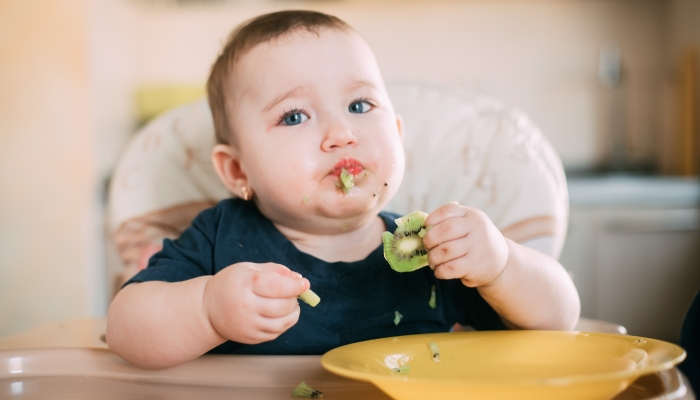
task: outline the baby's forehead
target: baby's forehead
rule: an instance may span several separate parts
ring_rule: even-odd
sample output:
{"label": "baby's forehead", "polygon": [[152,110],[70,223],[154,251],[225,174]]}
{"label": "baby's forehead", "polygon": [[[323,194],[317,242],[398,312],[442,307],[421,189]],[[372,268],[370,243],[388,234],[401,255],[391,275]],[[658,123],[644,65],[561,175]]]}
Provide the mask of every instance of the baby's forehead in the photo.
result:
{"label": "baby's forehead", "polygon": [[305,83],[317,82],[326,78],[335,84],[344,79],[362,81],[382,80],[373,52],[361,36],[353,31],[329,27],[325,27],[315,31],[300,29],[285,34],[277,38],[260,43],[249,49],[234,61],[229,79],[230,93],[239,100],[252,95],[263,95],[276,91],[279,87],[297,83],[303,87]]}

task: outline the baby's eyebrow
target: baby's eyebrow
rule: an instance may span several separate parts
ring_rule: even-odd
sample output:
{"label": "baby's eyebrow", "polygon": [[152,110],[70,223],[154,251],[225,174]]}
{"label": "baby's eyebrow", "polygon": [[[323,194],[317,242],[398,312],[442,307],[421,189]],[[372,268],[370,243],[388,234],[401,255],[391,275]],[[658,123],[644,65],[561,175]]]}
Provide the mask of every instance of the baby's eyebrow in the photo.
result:
{"label": "baby's eyebrow", "polygon": [[268,111],[281,102],[286,99],[290,97],[298,95],[299,93],[304,91],[304,88],[302,86],[298,86],[282,95],[277,97],[270,102],[264,109],[265,112]]}
{"label": "baby's eyebrow", "polygon": [[360,80],[355,82],[351,85],[350,85],[348,90],[351,91],[356,90],[362,87],[366,86],[371,88],[372,89],[376,89],[375,85],[369,81]]}

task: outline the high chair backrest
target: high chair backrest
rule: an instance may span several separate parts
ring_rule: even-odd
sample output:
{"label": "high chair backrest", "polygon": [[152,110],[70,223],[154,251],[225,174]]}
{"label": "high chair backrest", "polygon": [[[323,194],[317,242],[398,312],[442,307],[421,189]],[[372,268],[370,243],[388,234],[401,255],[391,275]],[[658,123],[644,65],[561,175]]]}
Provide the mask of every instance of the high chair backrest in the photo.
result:
{"label": "high chair backrest", "polygon": [[[402,214],[417,210],[428,212],[450,201],[479,208],[484,211],[507,237],[558,258],[564,242],[568,212],[568,193],[561,161],[545,137],[524,113],[507,107],[492,99],[472,97],[455,89],[408,82],[388,83],[388,90],[396,111],[404,118],[405,133],[406,169],[404,181],[386,209]],[[122,258],[131,269],[127,276],[133,275],[147,245],[159,245],[164,237],[177,237],[199,211],[231,195],[220,182],[211,164],[211,151],[215,143],[213,125],[207,103],[203,100],[173,110],[157,118],[137,133],[119,162],[112,183],[110,194],[111,223]]]}

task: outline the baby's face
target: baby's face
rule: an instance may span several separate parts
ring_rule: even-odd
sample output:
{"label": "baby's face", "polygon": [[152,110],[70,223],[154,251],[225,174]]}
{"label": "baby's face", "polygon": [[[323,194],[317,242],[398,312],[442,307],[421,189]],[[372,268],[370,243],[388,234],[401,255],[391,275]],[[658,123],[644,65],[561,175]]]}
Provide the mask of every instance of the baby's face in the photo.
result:
{"label": "baby's face", "polygon": [[[397,190],[404,173],[404,157],[401,128],[383,83],[378,66],[368,45],[357,34],[331,29],[322,29],[319,35],[302,30],[284,36],[277,40],[256,46],[235,63],[232,76],[230,108],[240,161],[261,211],[274,222],[309,232],[330,233],[351,228],[376,216]],[[354,175],[355,185],[346,195],[339,185],[342,168]]]}

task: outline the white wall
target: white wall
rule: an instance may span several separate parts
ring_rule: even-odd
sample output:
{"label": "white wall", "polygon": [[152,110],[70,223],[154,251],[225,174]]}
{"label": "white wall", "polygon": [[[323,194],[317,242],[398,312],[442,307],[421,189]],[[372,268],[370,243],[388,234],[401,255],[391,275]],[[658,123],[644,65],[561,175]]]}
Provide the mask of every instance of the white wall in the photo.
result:
{"label": "white wall", "polygon": [[674,55],[678,54],[685,48],[693,45],[696,49],[700,49],[700,1],[696,0],[669,0],[668,13],[669,18],[668,23],[668,42],[666,46],[669,51],[671,61]]}
{"label": "white wall", "polygon": [[[662,129],[657,139],[658,155],[658,163],[663,171],[669,173],[678,173],[682,163],[679,159],[680,148],[687,145],[682,138],[681,127],[683,121],[678,109],[682,107],[679,94],[682,90],[680,81],[680,77],[684,59],[692,52],[695,56],[696,76],[695,81],[700,83],[700,0],[670,0],[667,4],[667,9],[665,21],[665,34],[663,58],[663,84]],[[695,93],[696,108],[695,113],[695,130],[696,144],[700,143],[700,89],[696,82]],[[700,149],[696,154],[700,154]]]}
{"label": "white wall", "polygon": [[140,12],[131,2],[120,0],[91,0],[89,4],[87,44],[90,75],[90,95],[93,106],[91,110],[95,128],[98,175],[103,179],[107,178],[113,167],[130,134],[136,129],[133,100],[135,86],[141,79],[140,59],[137,52],[142,46],[141,41],[145,34],[141,28],[147,25],[142,22]]}
{"label": "white wall", "polygon": [[265,12],[286,8],[310,8],[334,14],[344,19],[365,36],[375,51],[386,79],[415,79],[463,86],[475,92],[496,96],[530,113],[552,141],[569,168],[590,168],[605,157],[606,141],[610,128],[610,95],[597,82],[598,50],[603,42],[614,41],[622,48],[625,79],[625,125],[634,147],[632,156],[638,159],[648,157],[653,150],[654,137],[659,130],[659,94],[662,78],[661,54],[663,47],[665,2],[661,0],[607,0],[603,1],[549,0],[397,1],[346,0],[335,2],[214,2],[167,6],[167,2],[130,2],[140,17],[120,28],[127,35],[137,31],[141,34],[134,48],[138,65],[137,83],[188,83],[205,81],[209,67],[231,29],[242,21]]}
{"label": "white wall", "polygon": [[94,182],[94,146],[89,108],[89,71],[87,63],[87,0],[67,0],[59,2],[48,2],[40,0],[17,1],[0,1],[0,199],[0,336],[23,330],[43,323],[101,313],[105,306],[100,294],[104,285],[98,248],[100,241],[96,234],[96,194]]}

